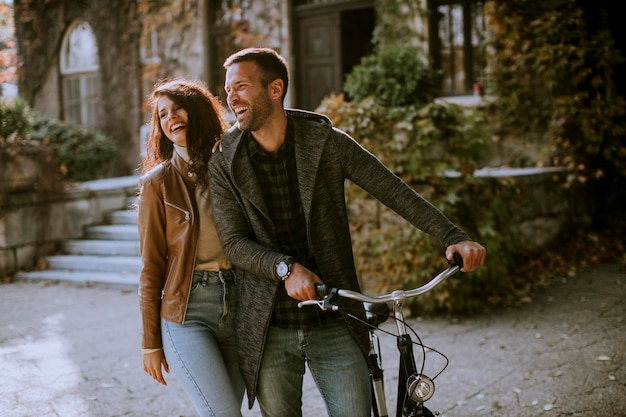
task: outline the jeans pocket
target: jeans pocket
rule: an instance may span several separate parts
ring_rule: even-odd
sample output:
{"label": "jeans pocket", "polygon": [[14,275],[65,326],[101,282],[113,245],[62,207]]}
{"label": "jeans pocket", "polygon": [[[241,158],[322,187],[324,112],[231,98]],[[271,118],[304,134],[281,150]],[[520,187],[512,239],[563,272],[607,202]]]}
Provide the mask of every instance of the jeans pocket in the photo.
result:
{"label": "jeans pocket", "polygon": [[193,280],[191,286],[190,291],[190,295],[194,293],[201,287],[202,287],[202,282],[198,280]]}

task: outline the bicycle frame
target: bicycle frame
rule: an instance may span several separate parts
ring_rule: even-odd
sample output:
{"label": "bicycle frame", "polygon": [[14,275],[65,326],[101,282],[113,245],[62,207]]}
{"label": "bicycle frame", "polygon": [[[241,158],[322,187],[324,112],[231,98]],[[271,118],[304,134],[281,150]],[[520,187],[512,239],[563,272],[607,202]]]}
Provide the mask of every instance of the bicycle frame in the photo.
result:
{"label": "bicycle frame", "polygon": [[[432,379],[418,372],[416,365],[413,348],[413,342],[407,328],[402,309],[405,300],[425,293],[431,290],[450,276],[458,272],[461,267],[458,263],[452,263],[450,267],[439,274],[426,284],[420,287],[406,291],[398,290],[386,295],[368,296],[355,291],[333,288],[328,292],[324,283],[316,287],[317,294],[323,295],[323,300],[309,300],[299,303],[299,306],[308,305],[316,305],[325,310],[339,310],[338,306],[333,304],[333,300],[338,296],[376,305],[391,303],[393,316],[395,319],[397,331],[396,335],[399,360],[396,417],[414,417],[418,416],[431,417],[435,415],[424,406],[424,402],[433,397],[435,387]],[[370,376],[372,384],[373,404],[374,417],[388,417],[388,413],[384,388],[383,371],[379,339],[375,332],[380,322],[370,316],[368,320],[370,327],[370,350],[369,355],[371,367]]]}

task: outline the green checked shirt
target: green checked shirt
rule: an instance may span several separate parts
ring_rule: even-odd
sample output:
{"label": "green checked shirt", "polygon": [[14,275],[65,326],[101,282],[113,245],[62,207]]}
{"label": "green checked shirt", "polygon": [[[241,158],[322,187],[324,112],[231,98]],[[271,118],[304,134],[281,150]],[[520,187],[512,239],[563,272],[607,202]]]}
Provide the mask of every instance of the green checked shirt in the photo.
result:
{"label": "green checked shirt", "polygon": [[[297,178],[294,142],[293,127],[289,122],[284,143],[275,154],[268,154],[259,146],[250,133],[245,133],[245,138],[248,142],[248,149],[250,160],[261,188],[263,196],[275,227],[278,249],[285,254],[294,257],[296,261],[315,273],[319,276],[319,270],[313,257],[310,252],[307,239],[306,226]],[[318,308],[313,305],[298,309],[298,301],[288,296],[283,282],[279,288],[270,325],[286,328],[303,328],[323,324],[330,314],[324,313]]]}

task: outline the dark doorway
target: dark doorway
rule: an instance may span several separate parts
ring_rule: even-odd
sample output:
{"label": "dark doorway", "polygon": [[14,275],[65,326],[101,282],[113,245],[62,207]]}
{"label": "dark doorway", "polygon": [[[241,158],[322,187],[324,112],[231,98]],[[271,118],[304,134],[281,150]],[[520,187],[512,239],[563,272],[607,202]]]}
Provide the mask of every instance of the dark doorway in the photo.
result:
{"label": "dark doorway", "polygon": [[355,65],[359,64],[362,58],[372,53],[373,49],[372,38],[375,25],[375,16],[373,8],[364,8],[366,9],[348,10],[341,13],[342,68],[342,73],[345,79],[346,74],[350,73]]}
{"label": "dark doorway", "polygon": [[324,98],[332,93],[341,93],[345,77],[360,60],[373,51],[372,37],[375,25],[375,15],[372,1],[350,2],[337,1],[320,4],[309,4],[295,8],[294,28],[297,36],[296,65],[292,75],[294,79],[292,84],[296,86],[296,106],[304,109],[315,110]]}

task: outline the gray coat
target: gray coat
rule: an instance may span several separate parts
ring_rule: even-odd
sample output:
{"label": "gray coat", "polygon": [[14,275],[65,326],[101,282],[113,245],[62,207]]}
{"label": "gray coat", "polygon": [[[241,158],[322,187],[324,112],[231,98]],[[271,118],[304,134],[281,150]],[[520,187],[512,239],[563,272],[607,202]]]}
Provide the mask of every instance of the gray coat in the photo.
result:
{"label": "gray coat", "polygon": [[[469,238],[433,206],[415,192],[347,134],[333,127],[330,121],[322,115],[298,110],[286,110],[294,129],[297,174],[307,229],[308,243],[319,267],[322,280],[334,286],[360,291],[355,267],[344,192],[344,183],[347,178],[392,209],[416,227],[440,240],[446,246]],[[275,265],[286,256],[277,250],[275,230],[252,166],[247,156],[246,146],[242,146],[242,132],[234,126],[222,136],[220,152],[212,156],[210,163],[210,183],[212,204],[216,227],[226,255],[239,270],[240,302],[238,334],[241,368],[247,388],[250,408],[254,402],[263,347],[280,279],[275,276]],[[366,355],[368,348],[367,328],[352,319],[346,318],[352,333]]]}

